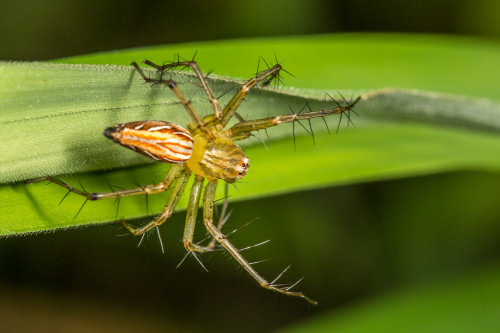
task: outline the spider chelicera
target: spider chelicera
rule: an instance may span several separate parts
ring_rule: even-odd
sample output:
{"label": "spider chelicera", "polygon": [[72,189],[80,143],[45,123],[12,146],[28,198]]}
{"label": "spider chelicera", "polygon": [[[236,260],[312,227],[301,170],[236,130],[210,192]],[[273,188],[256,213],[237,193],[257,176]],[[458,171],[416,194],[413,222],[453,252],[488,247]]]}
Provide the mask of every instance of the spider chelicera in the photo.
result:
{"label": "spider chelicera", "polygon": [[[229,122],[244,99],[253,88],[260,84],[267,85],[278,76],[282,68],[279,63],[259,73],[244,84],[223,108],[209,86],[206,78],[195,61],[178,61],[162,65],[157,65],[147,60],[143,62],[162,73],[174,68],[187,67],[193,70],[207,96],[214,113],[201,118],[173,79],[154,79],[146,76],[140,67],[134,61],[132,64],[145,82],[155,84],[163,84],[169,87],[179,100],[189,115],[191,119],[186,129],[176,124],[163,121],[138,121],[119,124],[105,129],[104,135],[119,144],[155,160],[172,164],[166,176],[161,182],[136,188],[107,192],[91,193],[77,189],[58,179],[51,177],[44,177],[33,181],[48,180],[90,200],[96,200],[146,194],[153,194],[171,190],[168,200],[160,215],[147,224],[136,229],[122,221],[124,226],[134,235],[142,235],[165,222],[173,213],[191,175],[195,177],[189,196],[183,240],[186,250],[191,253],[212,251],[217,243],[227,250],[242,267],[264,288],[283,294],[301,298],[312,304],[317,303],[302,293],[290,290],[297,284],[283,286],[275,283],[282,273],[274,281],[269,282],[259,274],[220,230],[224,222],[221,218],[217,227],[213,222],[214,195],[219,179],[231,184],[244,177],[250,165],[250,161],[236,142],[250,137],[251,132],[286,123],[348,112],[353,108],[360,98],[331,109],[284,115],[247,121],[242,120],[230,128],[226,128]],[[203,224],[213,239],[206,247],[192,242],[205,178],[207,182],[203,195]]]}

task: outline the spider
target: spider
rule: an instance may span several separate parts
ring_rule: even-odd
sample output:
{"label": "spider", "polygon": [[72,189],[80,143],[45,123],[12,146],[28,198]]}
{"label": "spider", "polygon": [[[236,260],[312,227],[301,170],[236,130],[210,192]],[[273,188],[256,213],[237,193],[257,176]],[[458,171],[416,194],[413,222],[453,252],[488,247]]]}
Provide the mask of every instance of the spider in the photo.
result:
{"label": "spider", "polygon": [[[243,120],[236,112],[241,103],[253,88],[260,84],[267,85],[279,76],[282,66],[277,64],[259,73],[242,85],[224,108],[214,94],[199,66],[194,60],[184,61],[179,60],[171,63],[159,65],[147,60],[143,62],[162,73],[175,68],[189,68],[195,73],[213,109],[213,113],[202,118],[198,115],[175,81],[171,79],[154,79],[147,76],[135,61],[131,63],[142,78],[147,83],[166,85],[174,93],[189,115],[191,119],[186,129],[172,122],[146,120],[117,124],[104,130],[104,135],[119,144],[154,160],[171,164],[169,171],[161,182],[140,187],[109,192],[92,193],[77,189],[58,179],[48,176],[31,181],[47,180],[65,188],[69,191],[82,196],[89,200],[96,200],[146,194],[154,194],[171,190],[169,197],[161,213],[150,222],[139,228],[134,228],[121,220],[125,228],[136,236],[142,235],[164,223],[173,213],[179,199],[185,190],[189,178],[194,174],[194,181],[190,191],[183,240],[184,247],[190,253],[213,251],[217,242],[264,288],[283,294],[301,298],[312,304],[318,303],[302,293],[290,290],[297,284],[283,286],[275,283],[284,271],[271,283],[261,276],[221,231],[223,219],[216,226],[213,222],[214,194],[220,179],[231,184],[245,176],[250,165],[249,159],[235,142],[251,137],[251,132],[269,128],[280,124],[343,113],[352,109],[360,99],[359,97],[343,106],[338,104],[336,108],[284,115],[247,121]],[[194,231],[205,180],[207,180],[203,195],[203,223],[213,240],[205,247],[193,242]],[[233,115],[240,121],[232,127],[226,128]]]}

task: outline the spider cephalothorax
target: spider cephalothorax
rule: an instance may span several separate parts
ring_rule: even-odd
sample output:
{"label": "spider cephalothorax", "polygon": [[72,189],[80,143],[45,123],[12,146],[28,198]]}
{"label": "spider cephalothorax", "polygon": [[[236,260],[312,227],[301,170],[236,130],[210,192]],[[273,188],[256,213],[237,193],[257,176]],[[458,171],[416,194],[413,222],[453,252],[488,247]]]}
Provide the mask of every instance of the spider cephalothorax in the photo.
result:
{"label": "spider cephalothorax", "polygon": [[221,179],[231,183],[245,176],[249,166],[249,160],[240,147],[233,142],[229,137],[222,133],[216,133],[213,142],[209,142],[201,135],[194,136],[194,147],[192,157],[186,161],[186,164],[196,175],[210,179]]}
{"label": "spider cephalothorax", "polygon": [[[90,193],[76,189],[62,181],[51,177],[46,177],[37,180],[46,179],[90,200],[125,197],[130,195],[153,194],[170,190],[170,195],[160,215],[141,228],[135,229],[124,222],[123,224],[133,235],[142,235],[165,222],[173,213],[179,198],[183,194],[188,180],[193,172],[195,178],[190,191],[183,241],[185,247],[190,253],[212,251],[217,242],[225,248],[262,287],[284,294],[302,298],[313,304],[317,303],[300,292],[290,291],[296,284],[283,286],[275,284],[280,275],[274,281],[270,282],[263,278],[229,241],[220,229],[225,220],[221,219],[216,227],[213,223],[213,209],[215,192],[219,179],[231,183],[245,176],[249,167],[249,160],[235,141],[248,138],[252,132],[285,123],[349,112],[360,99],[359,97],[352,102],[330,109],[278,116],[248,121],[242,121],[227,129],[228,123],[243,100],[258,83],[267,84],[279,75],[282,66],[277,64],[247,81],[238,91],[223,109],[215,96],[196,62],[192,61],[179,61],[160,66],[148,61],[144,62],[161,72],[178,67],[189,67],[194,71],[200,81],[214,112],[211,116],[200,117],[174,81],[170,79],[155,79],[147,77],[136,63],[132,64],[145,82],[167,85],[177,97],[189,115],[191,120],[186,129],[174,123],[148,120],[118,124],[105,130],[104,135],[119,144],[160,162],[170,163],[171,167],[163,180],[157,184],[147,185],[136,188],[100,193]],[[203,224],[213,239],[206,247],[193,242],[194,230],[201,196],[206,178],[207,183],[204,189],[203,212]]]}

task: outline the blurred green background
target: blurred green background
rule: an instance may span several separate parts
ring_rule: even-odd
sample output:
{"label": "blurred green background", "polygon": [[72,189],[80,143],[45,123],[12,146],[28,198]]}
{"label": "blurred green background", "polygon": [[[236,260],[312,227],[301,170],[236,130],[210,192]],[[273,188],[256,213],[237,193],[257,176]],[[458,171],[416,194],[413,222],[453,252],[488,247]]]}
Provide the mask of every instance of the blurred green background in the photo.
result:
{"label": "blurred green background", "polygon": [[[177,213],[163,230],[166,254],[161,253],[157,238],[153,234],[138,250],[136,241],[129,237],[115,237],[124,233],[118,225],[112,225],[0,239],[0,320],[7,331],[137,332],[142,331],[274,331],[323,315],[338,316],[387,294],[397,295],[413,289],[434,290],[431,286],[464,283],[470,277],[497,272],[500,258],[500,208],[500,174],[465,171],[307,191],[231,204],[231,226],[236,227],[254,219],[260,218],[236,234],[234,241],[239,247],[269,239],[271,243],[251,250],[251,258],[274,258],[258,267],[264,276],[270,277],[289,264],[293,265],[287,280],[307,276],[299,288],[320,302],[320,307],[310,308],[300,301],[275,295],[260,289],[228,257],[217,253],[204,259],[211,273],[206,273],[195,261],[189,260],[176,269],[185,252],[180,242],[185,214]],[[23,1],[4,0],[0,5],[0,60],[44,60],[80,54],[139,46],[231,38],[358,31],[466,34],[494,40],[500,38],[500,1],[349,1],[291,0],[286,2],[252,1],[87,1]],[[429,320],[424,316],[415,316],[393,330],[401,332],[417,325],[410,320]],[[469,308],[471,302],[458,305],[465,316],[474,314]],[[453,300],[444,299],[438,310],[445,312]],[[481,309],[482,313],[500,313],[498,307]]]}
{"label": "blurred green background", "polygon": [[12,0],[3,0],[0,5],[0,59],[27,60],[43,60],[73,55],[139,46],[232,38],[337,32],[412,32],[461,34],[495,38],[500,37],[500,2],[493,0],[476,1],[470,0],[418,0],[410,2],[393,0],[386,1],[368,0],[348,1],[308,0],[270,1],[266,0],[236,1],[227,0],[213,1],[190,0],[180,1],[96,1],[74,0],[68,1],[46,0],[35,0],[28,2]]}

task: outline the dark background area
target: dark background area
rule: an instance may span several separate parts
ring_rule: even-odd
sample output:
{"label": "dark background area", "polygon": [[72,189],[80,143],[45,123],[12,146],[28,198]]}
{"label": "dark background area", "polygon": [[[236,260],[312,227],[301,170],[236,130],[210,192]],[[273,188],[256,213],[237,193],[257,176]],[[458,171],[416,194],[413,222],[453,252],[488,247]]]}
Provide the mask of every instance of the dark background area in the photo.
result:
{"label": "dark background area", "polygon": [[325,0],[291,0],[286,2],[261,0],[235,1],[228,0],[212,1],[189,0],[183,1],[141,1],[137,0],[105,1],[74,0],[70,1],[46,0],[33,0],[28,3],[14,0],[4,0],[0,6],[0,59],[25,60],[42,60],[87,53],[141,46],[233,38],[338,32],[406,32],[462,34],[498,38],[500,34],[500,2],[493,0],[478,1],[464,0],[377,1],[373,0],[354,1],[344,0],[331,1]]}
{"label": "dark background area", "polygon": [[[491,173],[466,171],[307,191],[231,204],[234,212],[229,223],[234,228],[258,217],[258,221],[235,234],[234,242],[241,247],[270,238],[272,243],[250,250],[248,255],[253,259],[274,258],[258,267],[264,276],[273,276],[289,264],[293,264],[288,279],[306,277],[300,288],[320,301],[321,307],[310,308],[299,300],[282,297],[260,289],[228,257],[218,253],[204,258],[211,273],[207,273],[191,258],[176,269],[185,252],[180,241],[185,214],[177,213],[163,230],[166,254],[161,253],[156,235],[147,239],[139,250],[133,237],[115,237],[124,233],[118,225],[111,225],[0,239],[0,319],[4,328],[28,331],[119,332],[156,331],[270,331],[331,309],[339,309],[390,290],[429,283],[438,279],[459,277],[482,267],[498,264],[500,249],[499,219],[500,175]],[[149,45],[232,38],[339,32],[404,32],[462,34],[495,39],[500,36],[500,1],[354,1],[292,0],[285,2],[255,1],[30,1],[3,0],[0,5],[0,60],[44,60],[86,53]]]}

